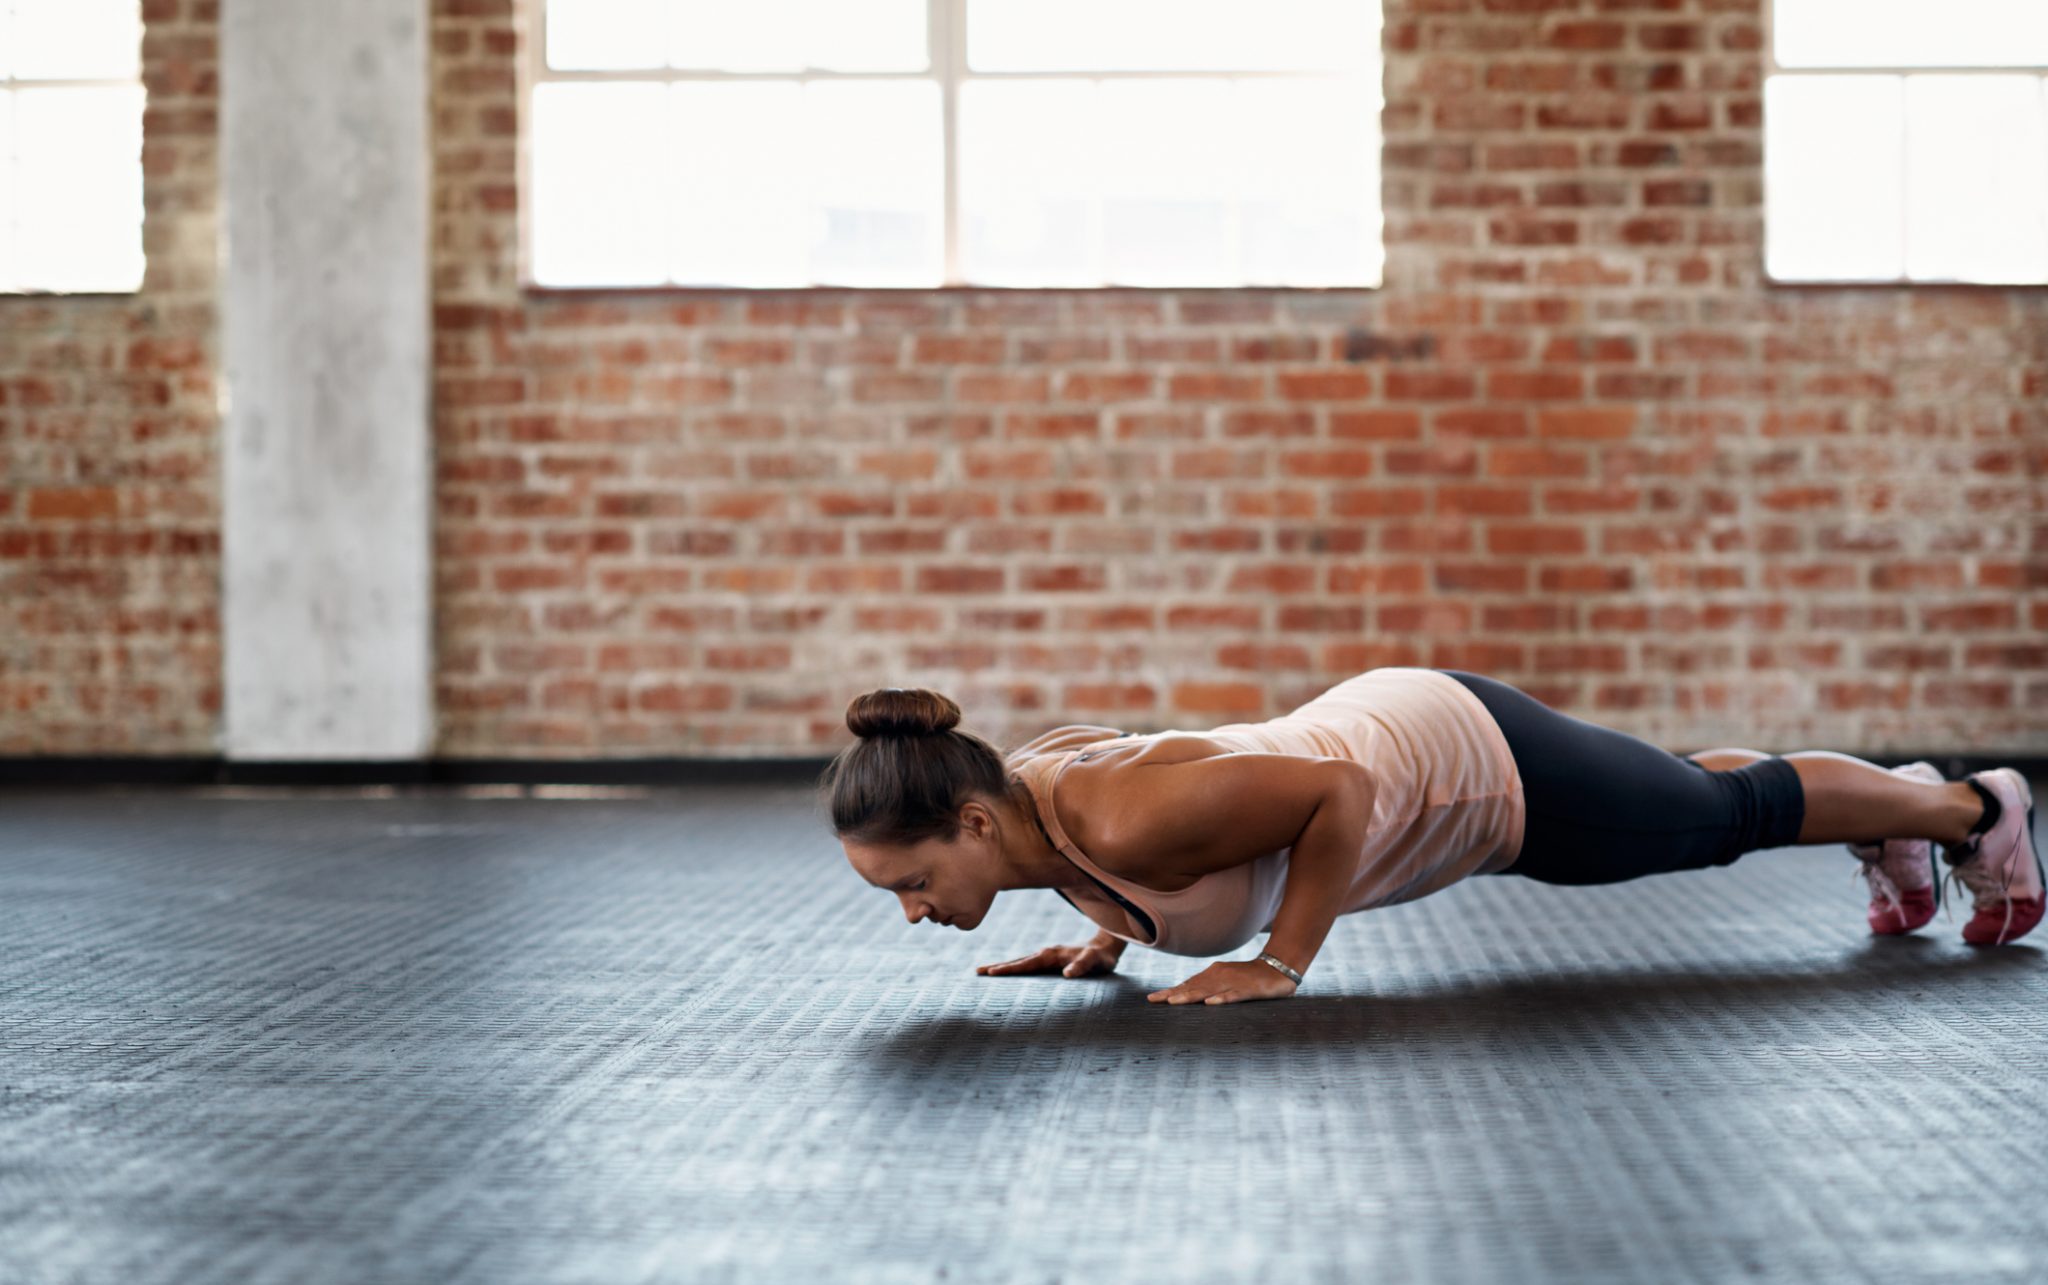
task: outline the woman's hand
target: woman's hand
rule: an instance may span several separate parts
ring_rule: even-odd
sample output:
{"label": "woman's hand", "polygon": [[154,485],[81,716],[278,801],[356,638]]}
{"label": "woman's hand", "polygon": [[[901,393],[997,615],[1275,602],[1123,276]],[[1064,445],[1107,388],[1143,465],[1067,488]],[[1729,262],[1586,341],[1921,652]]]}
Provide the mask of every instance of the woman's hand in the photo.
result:
{"label": "woman's hand", "polygon": [[1284,998],[1295,993],[1296,983],[1266,963],[1254,960],[1217,962],[1176,987],[1150,993],[1148,1002],[1220,1004],[1251,1000]]}
{"label": "woman's hand", "polygon": [[1004,962],[977,966],[976,973],[982,975],[1021,973],[1037,973],[1057,971],[1070,978],[1114,971],[1122,950],[1093,942],[1082,946],[1049,946],[1024,957]]}

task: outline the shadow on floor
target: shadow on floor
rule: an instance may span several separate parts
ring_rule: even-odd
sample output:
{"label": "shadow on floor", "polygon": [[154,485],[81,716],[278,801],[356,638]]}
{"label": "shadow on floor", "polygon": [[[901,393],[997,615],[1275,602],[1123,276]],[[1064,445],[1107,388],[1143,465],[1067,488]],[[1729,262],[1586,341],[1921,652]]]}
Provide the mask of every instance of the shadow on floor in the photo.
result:
{"label": "shadow on floor", "polygon": [[[1454,1044],[1502,1036],[1547,1044],[1571,1041],[1575,1032],[1606,1040],[1615,1031],[1640,1027],[1646,1012],[1668,1019],[1686,1009],[1751,1019],[1760,1029],[1779,1019],[1807,1021],[1830,1004],[1884,1002],[1906,984],[1925,990],[1980,985],[1988,979],[2026,980],[2039,975],[2043,949],[2027,941],[1956,955],[1941,942],[1917,934],[1872,942],[1827,968],[1785,970],[1591,969],[1535,977],[1473,978],[1415,986],[1395,994],[1315,994],[1313,978],[1303,992],[1286,999],[1221,1005],[1151,1003],[1145,996],[1165,985],[1120,975],[1075,979],[1044,975],[973,979],[997,987],[1082,989],[1093,998],[1086,1006],[1047,1010],[1038,1021],[1020,1021],[1012,1012],[940,1013],[862,1040],[867,1055],[930,1066],[952,1054],[974,1062],[987,1042],[1032,1043],[1113,1052],[1241,1047],[1248,1041],[1291,1049],[1370,1046],[1396,1036],[1407,1050],[1432,1041]],[[1198,971],[1202,961],[1189,961],[1188,975]]]}

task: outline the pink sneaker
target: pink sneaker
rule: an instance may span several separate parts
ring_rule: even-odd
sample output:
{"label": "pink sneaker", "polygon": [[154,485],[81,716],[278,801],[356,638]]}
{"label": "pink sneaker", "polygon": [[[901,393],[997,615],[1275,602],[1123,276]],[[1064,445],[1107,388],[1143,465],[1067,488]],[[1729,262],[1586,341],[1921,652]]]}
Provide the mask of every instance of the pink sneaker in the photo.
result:
{"label": "pink sneaker", "polygon": [[[1941,896],[1933,852],[1934,841],[1922,838],[1897,838],[1875,843],[1851,843],[1847,846],[1863,865],[1852,874],[1867,878],[1871,895],[1866,917],[1873,935],[1897,935],[1911,932],[1928,923],[1934,916]],[[1944,783],[1945,776],[1930,763],[1921,761],[1889,769],[1896,775],[1935,784]]]}
{"label": "pink sneaker", "polygon": [[1970,835],[1965,845],[1943,845],[1942,858],[1953,868],[1948,876],[1974,892],[1975,915],[1963,930],[1963,940],[1974,945],[1996,945],[2018,940],[2041,922],[2044,906],[2044,879],[2042,863],[2033,838],[2034,812],[2030,787],[2018,770],[2003,767],[1971,773],[1969,777],[1998,798],[2002,808],[1998,821],[1985,832]]}

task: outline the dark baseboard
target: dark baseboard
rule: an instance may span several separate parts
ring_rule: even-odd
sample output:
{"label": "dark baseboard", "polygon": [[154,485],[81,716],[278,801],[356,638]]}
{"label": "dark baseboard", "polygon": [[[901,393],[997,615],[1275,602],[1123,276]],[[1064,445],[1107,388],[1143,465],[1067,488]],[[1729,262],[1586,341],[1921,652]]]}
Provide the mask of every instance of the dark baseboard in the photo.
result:
{"label": "dark baseboard", "polygon": [[46,756],[0,758],[0,788],[174,788],[236,786],[316,787],[393,786],[425,788],[501,784],[534,785],[620,785],[662,787],[746,783],[815,784],[830,761],[829,757],[760,759],[443,759],[400,761],[255,761],[193,756]]}
{"label": "dark baseboard", "polygon": [[[405,761],[249,761],[197,756],[0,756],[0,789],[119,788],[167,788],[237,786],[313,787],[391,786],[424,788],[487,785],[585,785],[675,787],[715,784],[815,784],[830,761],[828,757],[753,759],[654,758],[524,759],[440,759]],[[1862,756],[1887,767],[1925,758],[1952,780],[1986,767],[2012,766],[2033,780],[2048,777],[2048,757],[2039,754],[1965,755],[1931,752]]]}

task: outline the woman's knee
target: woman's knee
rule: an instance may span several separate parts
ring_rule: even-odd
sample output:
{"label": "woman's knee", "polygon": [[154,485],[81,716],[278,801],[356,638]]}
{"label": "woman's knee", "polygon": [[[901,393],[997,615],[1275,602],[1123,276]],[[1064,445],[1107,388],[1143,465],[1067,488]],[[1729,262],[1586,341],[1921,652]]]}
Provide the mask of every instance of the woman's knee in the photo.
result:
{"label": "woman's knee", "polygon": [[1712,771],[1728,771],[1771,756],[1764,752],[1739,748],[1723,748],[1695,752],[1684,757]]}

